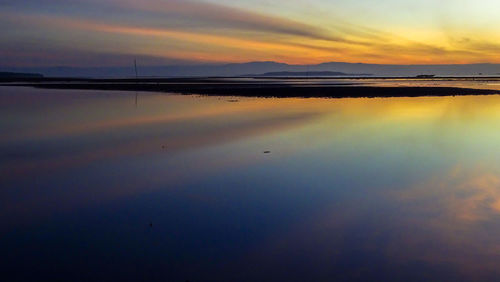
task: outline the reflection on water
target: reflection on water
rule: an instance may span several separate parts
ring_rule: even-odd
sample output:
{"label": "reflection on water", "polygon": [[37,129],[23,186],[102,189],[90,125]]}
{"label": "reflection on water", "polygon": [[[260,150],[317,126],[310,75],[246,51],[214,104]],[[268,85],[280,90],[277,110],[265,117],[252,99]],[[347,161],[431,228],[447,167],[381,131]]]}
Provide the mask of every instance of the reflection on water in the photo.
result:
{"label": "reflection on water", "polygon": [[369,99],[281,99],[202,97],[139,93],[137,101],[133,92],[71,91],[42,90],[27,88],[0,88],[0,163],[0,235],[2,276],[19,279],[103,280],[108,279],[182,281],[317,281],[348,280],[488,280],[499,276],[500,242],[500,96],[488,96]]}

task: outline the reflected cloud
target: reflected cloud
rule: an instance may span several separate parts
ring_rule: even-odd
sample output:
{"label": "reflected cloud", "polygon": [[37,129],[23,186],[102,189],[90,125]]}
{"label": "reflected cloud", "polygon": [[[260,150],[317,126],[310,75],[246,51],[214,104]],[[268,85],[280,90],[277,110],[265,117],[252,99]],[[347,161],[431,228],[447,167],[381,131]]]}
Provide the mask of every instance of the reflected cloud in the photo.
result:
{"label": "reflected cloud", "polygon": [[[31,191],[28,195],[22,193],[26,187],[21,186],[1,191],[4,199],[10,199],[8,203],[2,203],[2,214],[35,220],[56,211],[70,210],[124,197],[129,197],[189,182],[194,172],[198,176],[213,173],[218,173],[228,168],[249,165],[263,160],[254,156],[262,154],[260,150],[233,152],[228,155],[214,156],[210,159],[194,159],[185,163],[191,152],[207,150],[211,147],[226,145],[272,133],[276,133],[296,128],[321,116],[321,111],[303,110],[298,105],[287,107],[293,100],[280,106],[281,110],[276,112],[277,105],[271,100],[251,99],[240,98],[238,103],[229,103],[225,99],[207,98],[208,102],[199,104],[203,98],[194,98],[189,96],[147,95],[141,98],[141,108],[145,108],[135,118],[128,117],[131,112],[123,111],[124,119],[100,119],[95,122],[78,126],[79,123],[69,119],[52,131],[41,131],[34,135],[27,135],[10,143],[4,143],[2,147],[9,153],[1,156],[3,167],[0,181],[6,185],[21,178],[31,179],[36,178],[45,179],[56,173],[60,182],[75,181],[73,185],[64,184],[65,192],[58,191],[57,187],[46,187],[42,190]],[[99,177],[82,181],[67,179],[66,175],[79,179],[83,171],[98,169],[102,164],[120,162],[120,159],[131,163],[114,172],[106,171],[108,181],[105,187],[99,183]],[[114,177],[127,173],[127,178],[138,179],[139,183],[124,183],[120,177]],[[140,167],[140,174],[135,177],[129,174],[128,167]],[[140,163],[147,158],[151,169],[145,172]],[[177,110],[163,108],[160,103],[174,104],[178,106]],[[19,143],[33,142],[21,150],[16,150]],[[50,201],[60,201],[58,206],[48,207]],[[78,116],[79,110],[70,111]],[[99,194],[99,200],[94,197],[95,193]],[[157,111],[156,115],[150,114]]]}
{"label": "reflected cloud", "polygon": [[[235,141],[241,138],[287,128],[311,119],[317,117],[317,113],[303,113],[257,118],[246,120],[226,121],[230,116],[223,115],[209,119],[206,129],[201,126],[207,122],[206,118],[199,117],[188,120],[179,120],[175,122],[165,122],[139,123],[134,126],[143,127],[150,127],[153,131],[133,137],[124,136],[119,144],[104,143],[97,146],[71,149],[71,153],[64,150],[56,150],[52,153],[55,157],[48,159],[42,158],[38,160],[32,158],[33,154],[28,152],[25,159],[20,155],[14,155],[14,161],[10,163],[2,177],[4,179],[32,173],[40,173],[81,166],[104,159],[123,157],[129,157],[157,153],[162,146],[168,148],[168,152],[173,153],[188,149],[218,144],[230,141]],[[105,126],[115,136],[120,135],[120,127],[115,128]],[[58,138],[64,140],[66,136],[53,137],[51,142],[57,142]],[[132,125],[122,126],[121,130],[130,131]],[[86,138],[79,132],[74,132],[76,138]],[[44,151],[44,155],[47,155],[49,149],[37,148]],[[221,122],[217,125],[210,126],[210,122]],[[185,128],[192,128],[186,132]]]}
{"label": "reflected cloud", "polygon": [[[496,216],[500,216],[500,177],[497,176],[498,172],[490,171],[489,167],[478,166],[477,168],[468,170],[460,166],[456,166],[447,173],[443,175],[439,175],[428,181],[408,190],[402,192],[399,198],[404,202],[419,202],[421,210],[427,210],[434,209],[439,216],[435,220],[449,223],[451,221],[462,224],[473,223],[477,221],[484,221],[493,220]],[[425,204],[432,203],[431,206]]]}
{"label": "reflected cloud", "polygon": [[[487,166],[479,166],[473,169],[457,166],[442,174],[411,187],[395,187],[389,188],[377,187],[377,183],[366,183],[371,188],[360,191],[354,187],[343,188],[357,190],[339,201],[331,199],[329,204],[317,207],[315,213],[301,218],[282,233],[274,234],[260,242],[259,248],[253,250],[236,260],[232,267],[239,267],[246,271],[251,270],[242,266],[257,263],[265,268],[250,272],[257,277],[269,273],[279,276],[292,272],[299,277],[302,273],[286,267],[300,263],[302,270],[316,280],[326,277],[351,280],[359,277],[361,268],[365,277],[388,270],[390,277],[398,277],[403,280],[412,279],[419,275],[417,280],[452,280],[460,278],[466,280],[488,280],[500,274],[498,267],[500,248],[498,241],[500,227],[497,223],[500,218],[499,202],[500,198],[500,179],[497,172],[489,170]],[[324,270],[326,262],[330,272]]]}

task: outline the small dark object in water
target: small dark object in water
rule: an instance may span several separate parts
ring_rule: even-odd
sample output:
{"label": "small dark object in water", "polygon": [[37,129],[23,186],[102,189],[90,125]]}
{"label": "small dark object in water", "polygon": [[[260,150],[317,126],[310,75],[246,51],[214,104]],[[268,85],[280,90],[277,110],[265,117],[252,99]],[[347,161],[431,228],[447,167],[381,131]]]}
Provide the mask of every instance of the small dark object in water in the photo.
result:
{"label": "small dark object in water", "polygon": [[162,145],[162,149],[165,149],[167,147],[164,145]]}
{"label": "small dark object in water", "polygon": [[149,223],[150,228],[154,227],[153,226],[152,222]]}
{"label": "small dark object in water", "polygon": [[270,151],[265,151],[262,153],[266,154],[270,154],[272,152]]}
{"label": "small dark object in water", "polygon": [[433,78],[436,76],[432,74],[423,74],[421,75],[417,75],[416,78]]}
{"label": "small dark object in water", "polygon": [[239,100],[235,99],[229,99],[231,100],[227,100],[227,102],[239,102]]}

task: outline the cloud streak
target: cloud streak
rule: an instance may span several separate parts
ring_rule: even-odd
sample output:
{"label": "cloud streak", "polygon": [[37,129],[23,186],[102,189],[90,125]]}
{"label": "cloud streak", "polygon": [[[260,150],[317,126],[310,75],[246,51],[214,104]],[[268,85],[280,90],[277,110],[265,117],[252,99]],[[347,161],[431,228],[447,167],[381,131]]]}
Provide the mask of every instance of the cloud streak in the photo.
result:
{"label": "cloud streak", "polygon": [[[499,62],[497,55],[500,44],[494,37],[487,37],[483,34],[466,34],[448,27],[443,28],[441,37],[432,36],[425,30],[415,35],[410,32],[405,33],[404,26],[392,32],[376,24],[367,25],[356,19],[340,20],[333,16],[317,21],[303,17],[290,17],[276,9],[258,10],[226,5],[220,0],[209,2],[198,0],[146,0],[142,1],[124,0],[38,0],[14,1],[0,0],[0,24],[5,27],[0,33],[0,54],[13,60],[26,55],[26,47],[34,44],[47,52],[47,62],[59,49],[72,53],[106,54],[125,54],[201,62],[237,62],[263,60],[273,60],[295,64],[317,63],[332,61],[400,64],[441,63]],[[79,64],[70,57],[61,53],[61,58],[67,57],[68,65]],[[11,45],[17,45],[21,51],[16,53]],[[93,60],[97,65],[101,60],[95,55]],[[45,60],[32,60],[34,66]],[[35,57],[44,57],[38,53]]]}
{"label": "cloud streak", "polygon": [[206,23],[219,28],[228,29],[235,29],[261,32],[282,34],[305,37],[313,39],[332,41],[346,41],[345,39],[329,35],[328,31],[320,27],[314,26],[297,21],[275,16],[268,15],[237,8],[230,7],[218,4],[185,0],[150,0],[140,1],[124,0],[122,1],[114,1],[116,5],[136,11],[147,11],[165,17],[185,18],[189,21],[201,22]]}

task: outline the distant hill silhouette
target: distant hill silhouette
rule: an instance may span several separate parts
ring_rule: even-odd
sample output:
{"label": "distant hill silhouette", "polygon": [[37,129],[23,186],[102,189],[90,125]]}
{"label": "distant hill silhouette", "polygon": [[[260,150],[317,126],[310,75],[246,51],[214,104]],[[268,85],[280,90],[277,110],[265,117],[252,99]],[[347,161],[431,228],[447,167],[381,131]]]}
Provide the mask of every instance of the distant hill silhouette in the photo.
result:
{"label": "distant hill silhouette", "polygon": [[26,73],[8,72],[0,72],[0,78],[42,78],[45,77],[41,74],[35,73]]}
{"label": "distant hill silhouette", "polygon": [[[140,77],[217,77],[240,76],[248,74],[261,74],[273,72],[339,72],[349,74],[355,74],[368,73],[377,76],[415,76],[423,74],[434,74],[438,76],[472,76],[481,74],[488,75],[498,75],[500,71],[500,64],[423,65],[395,65],[373,64],[333,62],[312,65],[295,65],[273,62],[258,62],[223,64],[178,65],[160,66],[142,66],[138,60],[138,72]],[[129,65],[120,67],[48,67],[14,68],[0,67],[0,71],[13,72],[40,73],[48,77],[93,77],[97,78],[112,77],[135,77],[133,59]]]}
{"label": "distant hill silhouette", "polygon": [[294,72],[284,71],[282,72],[269,72],[261,74],[255,74],[245,75],[243,76],[256,77],[320,77],[341,76],[369,76],[372,74],[350,74],[341,72],[327,71],[323,71],[301,72]]}

